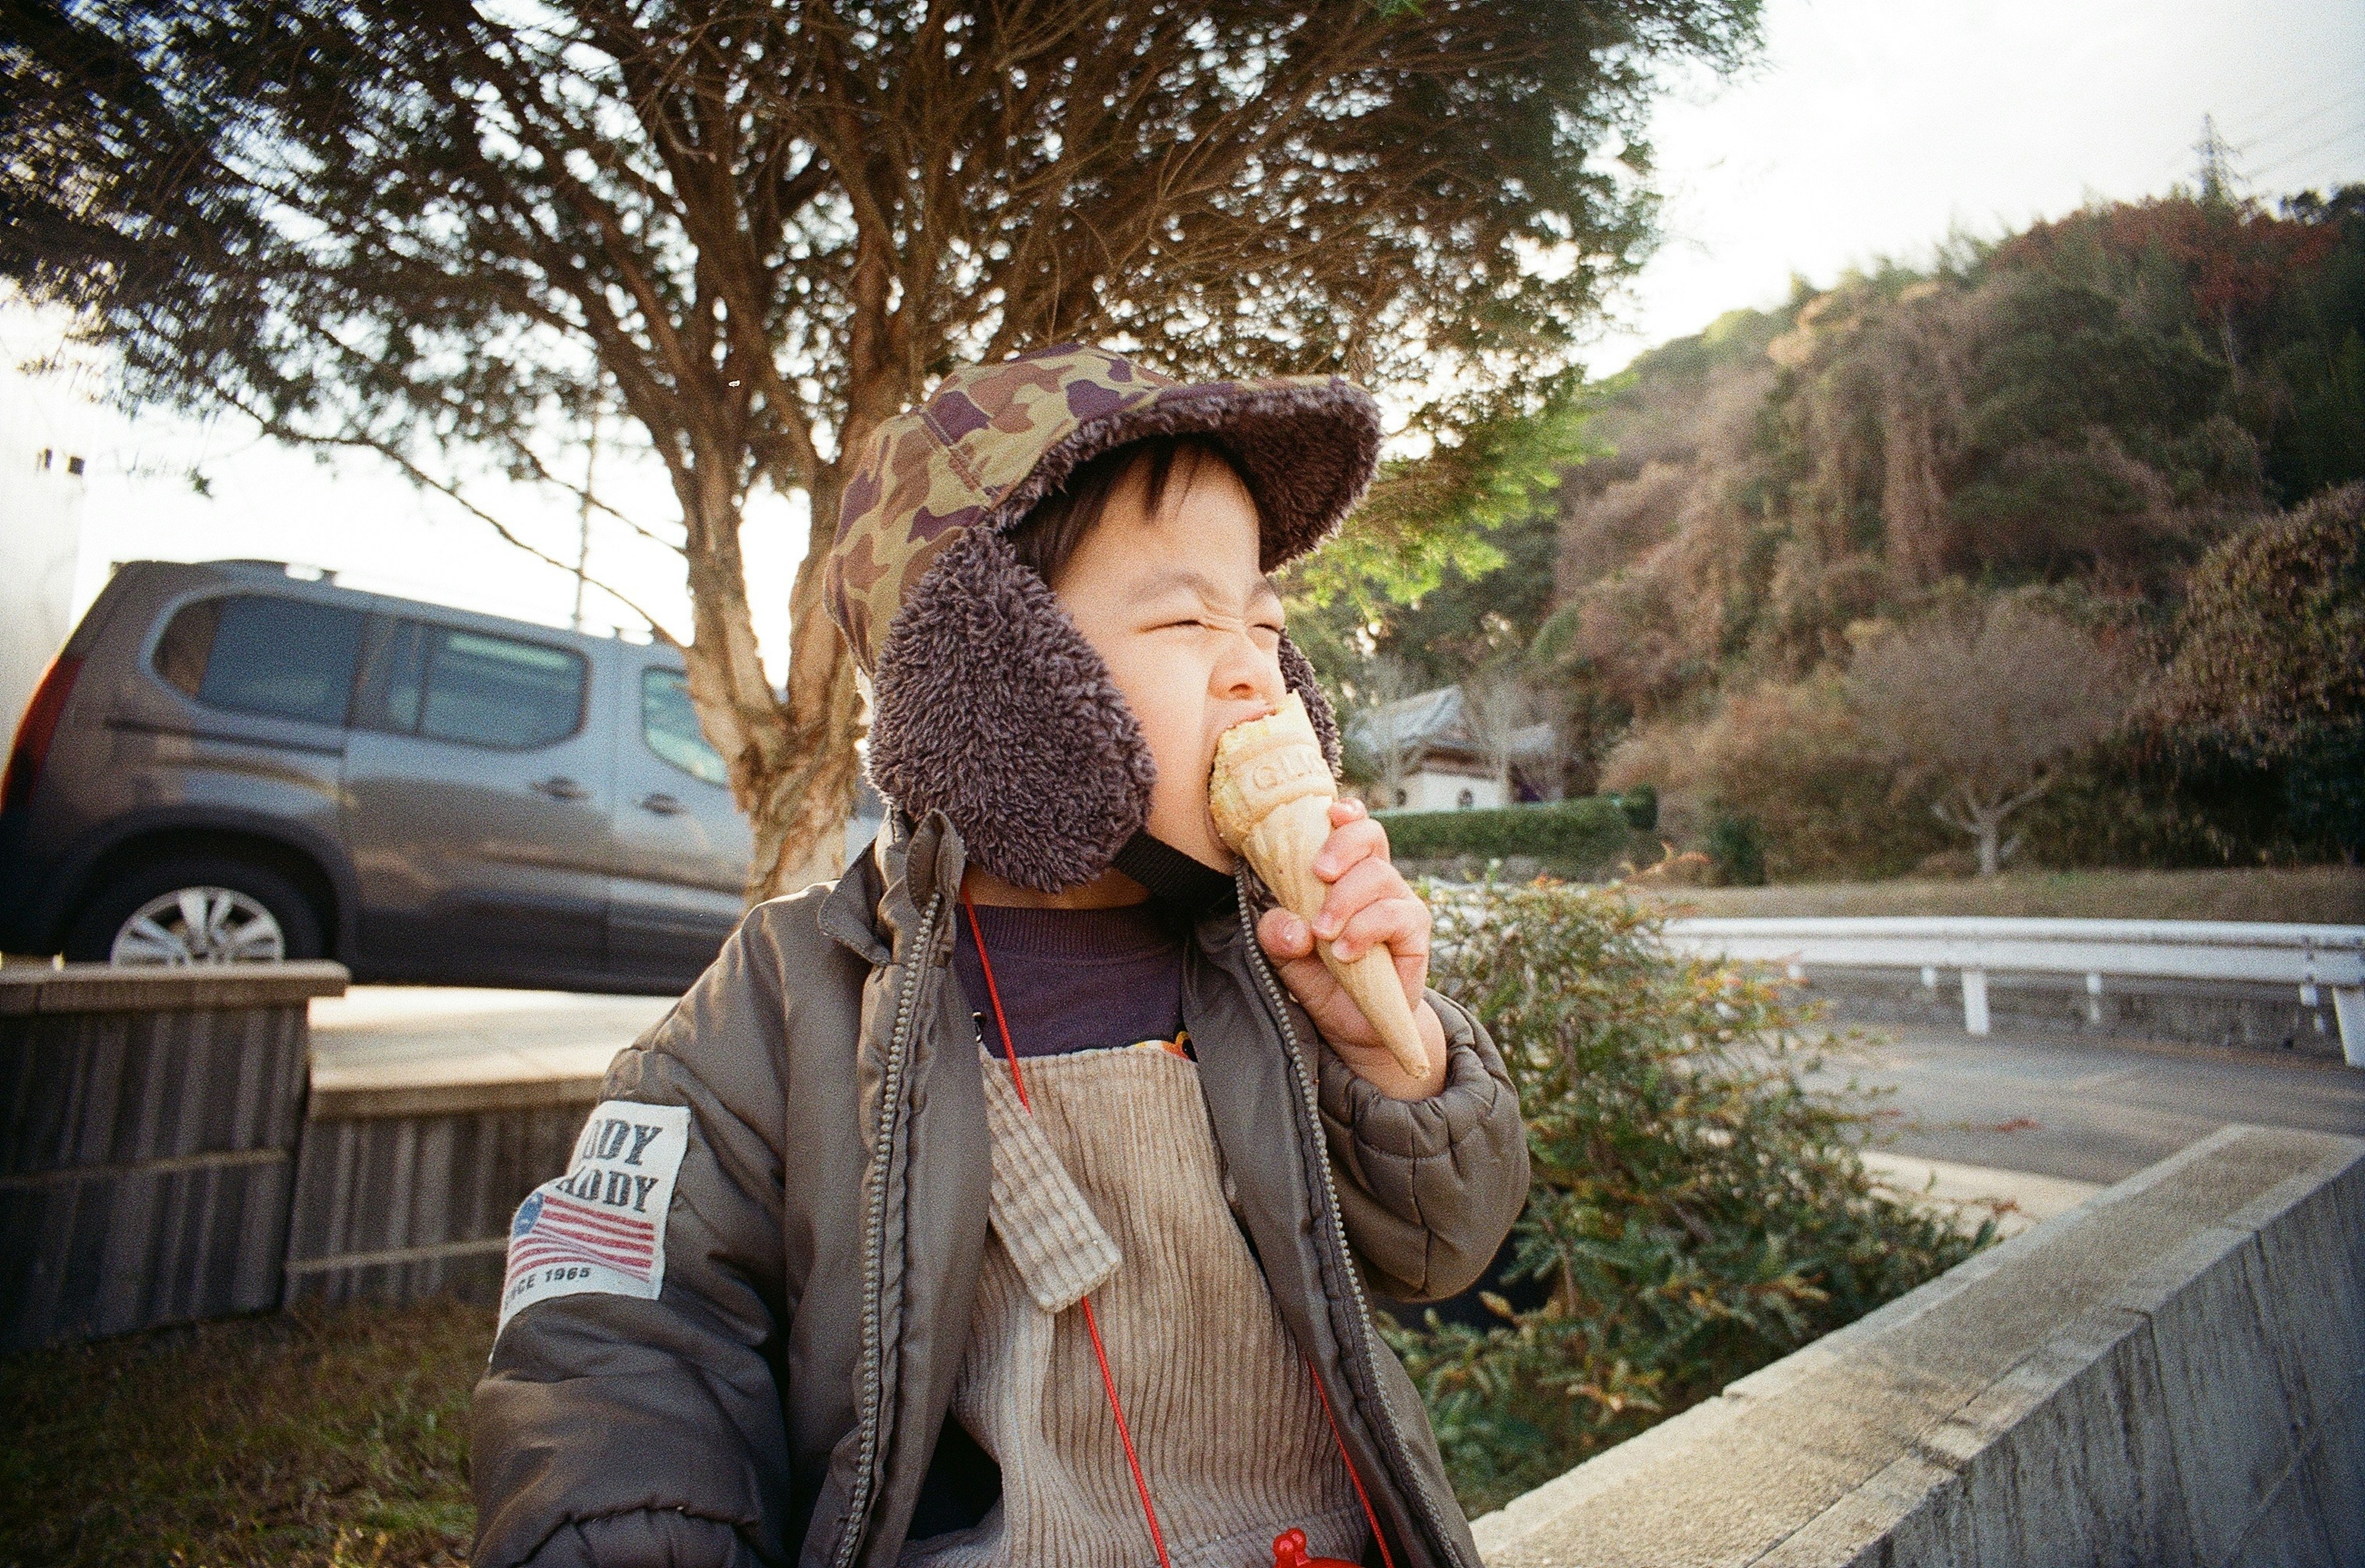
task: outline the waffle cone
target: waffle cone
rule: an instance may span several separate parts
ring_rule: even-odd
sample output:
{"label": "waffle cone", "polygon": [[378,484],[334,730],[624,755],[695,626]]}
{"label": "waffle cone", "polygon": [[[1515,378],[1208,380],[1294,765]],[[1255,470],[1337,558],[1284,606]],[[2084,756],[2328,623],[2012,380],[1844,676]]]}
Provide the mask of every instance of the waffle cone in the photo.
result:
{"label": "waffle cone", "polygon": [[[1210,809],[1223,841],[1245,858],[1284,906],[1311,924],[1329,891],[1311,867],[1330,834],[1328,809],[1336,797],[1336,786],[1299,695],[1292,691],[1275,714],[1239,725],[1219,737],[1210,787]],[[1426,1076],[1429,1063],[1390,949],[1375,946],[1350,964],[1338,961],[1326,945],[1317,944],[1323,964],[1348,992],[1399,1065],[1415,1076]]]}

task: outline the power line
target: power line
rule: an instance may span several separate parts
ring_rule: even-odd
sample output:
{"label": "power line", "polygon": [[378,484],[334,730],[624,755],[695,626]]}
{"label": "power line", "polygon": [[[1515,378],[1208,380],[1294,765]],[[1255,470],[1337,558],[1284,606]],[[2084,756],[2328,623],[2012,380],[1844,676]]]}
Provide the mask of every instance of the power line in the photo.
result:
{"label": "power line", "polygon": [[2350,90],[2335,95],[2295,116],[2279,119],[2236,144],[2240,151],[2248,151],[2266,142],[2277,140],[2316,120],[2365,100],[2365,90]]}
{"label": "power line", "polygon": [[2360,121],[2330,136],[2270,162],[2259,171],[2259,177],[2295,162],[2365,131],[2365,121]]}

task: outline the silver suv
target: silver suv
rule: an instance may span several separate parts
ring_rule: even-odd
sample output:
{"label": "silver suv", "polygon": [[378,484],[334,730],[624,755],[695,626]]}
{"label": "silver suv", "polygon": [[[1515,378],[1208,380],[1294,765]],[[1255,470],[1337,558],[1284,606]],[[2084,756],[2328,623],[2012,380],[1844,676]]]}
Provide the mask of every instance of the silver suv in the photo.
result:
{"label": "silver suv", "polygon": [[126,563],[78,625],[28,703],[0,783],[0,950],[130,963],[334,957],[363,979],[649,991],[681,989],[709,962],[740,915],[752,838],[727,790],[724,764],[700,734],[677,652],[352,590],[272,562]]}

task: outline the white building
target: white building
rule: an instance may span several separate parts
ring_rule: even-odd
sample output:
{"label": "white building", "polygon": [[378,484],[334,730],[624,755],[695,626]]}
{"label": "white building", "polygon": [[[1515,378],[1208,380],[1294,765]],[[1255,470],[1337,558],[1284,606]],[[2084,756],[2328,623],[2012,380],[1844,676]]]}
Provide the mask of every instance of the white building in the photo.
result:
{"label": "white building", "polygon": [[91,410],[49,378],[27,375],[9,364],[0,364],[0,746],[6,746],[44,668],[70,633],[92,424]]}
{"label": "white building", "polygon": [[1432,811],[1499,807],[1514,802],[1521,775],[1530,767],[1541,773],[1555,753],[1555,738],[1550,723],[1529,724],[1509,735],[1510,790],[1474,730],[1461,688],[1452,686],[1420,693],[1356,715],[1348,725],[1348,738],[1372,758],[1383,758],[1392,746],[1402,758],[1402,775],[1393,788],[1374,782],[1363,791],[1375,810]]}

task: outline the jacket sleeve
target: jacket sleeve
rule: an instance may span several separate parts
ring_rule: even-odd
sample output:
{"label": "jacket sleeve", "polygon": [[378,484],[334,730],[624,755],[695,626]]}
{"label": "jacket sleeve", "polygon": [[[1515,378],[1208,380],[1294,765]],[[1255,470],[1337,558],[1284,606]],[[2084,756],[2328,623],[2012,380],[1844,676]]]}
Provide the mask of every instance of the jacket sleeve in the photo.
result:
{"label": "jacket sleeve", "polygon": [[1426,993],[1442,1023],[1449,1050],[1446,1085],[1435,1097],[1416,1103],[1391,1099],[1357,1075],[1328,1047],[1320,1052],[1319,1104],[1351,1243],[1381,1294],[1407,1301],[1435,1301],[1461,1293],[1479,1280],[1527,1201],[1530,1160],[1516,1092],[1494,1043],[1471,1014],[1432,990]]}
{"label": "jacket sleeve", "polygon": [[[775,1372],[783,1334],[782,1175],[784,1016],[777,971],[753,960],[745,925],[667,1017],[614,1059],[577,1156],[594,1144],[596,1126],[631,1121],[634,1106],[687,1107],[687,1137],[658,1238],[663,1263],[654,1299],[592,1289],[531,1299],[504,1322],[473,1401],[472,1470],[480,1521],[472,1560],[481,1568],[734,1567],[785,1558],[778,1533],[789,1510],[789,1458]],[[529,1225],[522,1210],[511,1241],[513,1262]]]}

